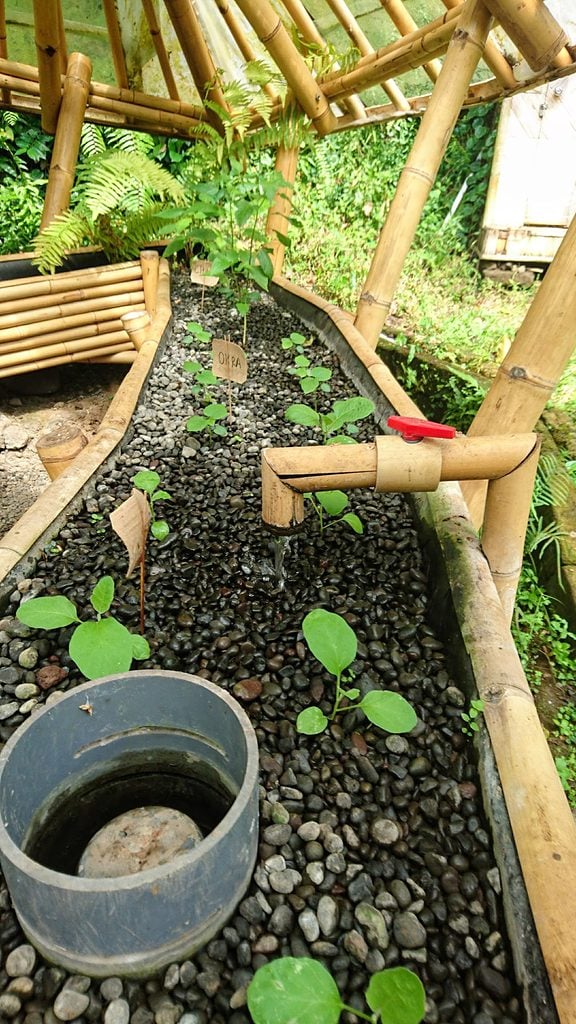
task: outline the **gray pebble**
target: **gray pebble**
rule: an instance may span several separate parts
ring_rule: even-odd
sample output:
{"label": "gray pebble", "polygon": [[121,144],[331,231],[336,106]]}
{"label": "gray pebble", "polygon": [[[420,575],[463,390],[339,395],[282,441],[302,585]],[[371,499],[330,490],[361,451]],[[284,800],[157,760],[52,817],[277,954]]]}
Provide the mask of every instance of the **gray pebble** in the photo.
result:
{"label": "gray pebble", "polygon": [[378,818],[372,822],[370,830],[373,839],[380,845],[386,846],[395,844],[401,837],[401,829],[398,823],[392,819]]}
{"label": "gray pebble", "polygon": [[15,994],[5,993],[0,994],[0,1014],[11,1019],[17,1016],[23,1006],[19,998]]}
{"label": "gray pebble", "polygon": [[396,916],[394,920],[393,927],[394,937],[399,946],[404,949],[415,950],[424,945],[426,940],[426,930],[413,912],[407,911]]}
{"label": "gray pebble", "polygon": [[386,922],[381,912],[370,904],[366,903],[360,903],[355,907],[354,914],[358,923],[365,929],[369,944],[377,946],[381,950],[387,950],[390,941]]}
{"label": "gray pebble", "polygon": [[363,964],[367,958],[368,952],[368,946],[363,936],[356,930],[352,930],[344,935],[343,946],[352,958],[358,962]]}
{"label": "gray pebble", "polygon": [[292,893],[298,884],[302,881],[302,877],[298,871],[289,868],[282,871],[272,871],[269,877],[270,885],[275,892],[283,894],[288,894]]}
{"label": "gray pebble", "polygon": [[27,647],[18,655],[18,662],[21,667],[28,670],[35,668],[38,662],[39,656],[38,651],[33,647]]}
{"label": "gray pebble", "polygon": [[320,935],[320,927],[317,917],[311,909],[307,908],[298,915],[298,922],[306,940],[311,943],[317,940]]}
{"label": "gray pebble", "polygon": [[333,934],[337,927],[339,918],[338,906],[335,900],[331,897],[327,895],[322,895],[319,901],[316,913],[320,929],[323,935],[327,937]]}
{"label": "gray pebble", "polygon": [[89,1005],[89,997],[86,993],[78,992],[70,988],[65,988],[57,996],[53,1007],[54,1013],[58,1020],[65,1021],[70,1021],[82,1015]]}
{"label": "gray pebble", "polygon": [[36,962],[36,952],[30,944],[24,944],[17,947],[7,956],[4,968],[9,977],[19,977],[25,975],[31,975],[34,969]]}
{"label": "gray pebble", "polygon": [[263,841],[272,846],[282,846],[286,844],[290,838],[292,831],[290,824],[275,824],[266,827],[263,832]]}
{"label": "gray pebble", "polygon": [[0,721],[6,720],[18,712],[20,707],[18,702],[10,702],[5,704],[0,705]]}
{"label": "gray pebble", "polygon": [[297,831],[298,836],[305,842],[314,841],[319,838],[321,831],[320,825],[317,822],[311,821],[302,824]]}
{"label": "gray pebble", "polygon": [[106,1008],[104,1015],[104,1024],[128,1024],[130,1017],[130,1011],[128,1002],[122,998],[116,998],[111,1001]]}
{"label": "gray pebble", "polygon": [[32,683],[22,683],[15,687],[14,695],[20,700],[26,701],[37,696],[40,692],[40,688]]}
{"label": "gray pebble", "polygon": [[103,980],[100,986],[100,993],[104,1001],[110,1002],[121,997],[123,993],[123,983],[121,979],[117,977],[113,977]]}
{"label": "gray pebble", "polygon": [[282,937],[286,937],[290,935],[294,925],[294,912],[287,904],[282,904],[275,908],[271,917],[269,926],[272,933],[277,936]]}

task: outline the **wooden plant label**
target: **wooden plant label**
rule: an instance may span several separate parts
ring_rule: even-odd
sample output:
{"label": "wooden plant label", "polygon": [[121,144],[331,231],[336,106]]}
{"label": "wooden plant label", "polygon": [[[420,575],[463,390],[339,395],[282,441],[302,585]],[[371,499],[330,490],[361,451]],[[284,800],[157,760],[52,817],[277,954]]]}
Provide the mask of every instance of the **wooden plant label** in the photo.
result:
{"label": "wooden plant label", "polygon": [[245,351],[237,344],[225,339],[214,339],[212,343],[212,353],[213,359],[212,372],[218,377],[241,384],[246,381],[248,371]]}
{"label": "wooden plant label", "polygon": [[123,542],[127,549],[129,560],[128,570],[126,576],[130,577],[134,570],[142,561],[145,550],[151,518],[148,502],[143,492],[134,488],[130,497],[110,514],[110,520],[114,530]]}
{"label": "wooden plant label", "polygon": [[210,261],[204,260],[197,260],[190,263],[190,268],[191,272],[190,277],[192,283],[206,287],[215,287],[219,282],[218,276],[211,275],[212,265]]}

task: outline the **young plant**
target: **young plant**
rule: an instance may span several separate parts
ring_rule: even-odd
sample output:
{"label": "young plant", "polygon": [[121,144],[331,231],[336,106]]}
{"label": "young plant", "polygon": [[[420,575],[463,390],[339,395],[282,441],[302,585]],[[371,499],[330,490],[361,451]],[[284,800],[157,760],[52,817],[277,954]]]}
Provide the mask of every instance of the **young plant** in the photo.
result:
{"label": "young plant", "polygon": [[319,707],[313,706],[304,710],[298,715],[296,726],[298,732],[308,735],[315,735],[322,732],[339,713],[357,708],[361,709],[369,721],[390,733],[406,733],[411,731],[417,723],[417,717],[411,705],[398,693],[391,691],[372,690],[359,700],[360,692],[358,688],[344,688],[342,684],[343,675],[357,657],[357,639],[355,633],[342,616],[322,609],[315,609],[304,617],[302,625],[305,640],[311,652],[330,674],[335,676],[336,693],[331,713],[327,717]]}
{"label": "young plant", "polygon": [[206,431],[209,435],[211,445],[213,435],[224,437],[228,433],[227,429],[220,421],[226,418],[227,414],[227,407],[222,403],[211,403],[203,408],[202,415],[194,415],[187,420],[186,428],[189,432],[198,433]]}
{"label": "young plant", "polygon": [[187,333],[192,337],[183,339],[183,344],[191,344],[194,342],[202,344],[206,344],[210,342],[213,336],[213,333],[210,329],[202,327],[202,325],[193,321],[187,324],[186,327]]}
{"label": "young plant", "polygon": [[[318,517],[320,529],[320,535],[323,536],[326,529],[341,522],[345,522],[356,534],[363,534],[364,528],[362,521],[355,513],[349,512],[341,515],[349,503],[347,495],[341,490],[310,493],[305,493],[304,497],[308,500]],[[325,514],[333,518],[327,523],[325,521]]]}
{"label": "young plant", "polygon": [[131,481],[136,488],[144,492],[148,500],[151,517],[150,530],[153,536],[157,540],[162,541],[168,536],[170,529],[167,521],[163,519],[159,519],[156,514],[155,503],[160,500],[164,501],[173,499],[167,491],[159,488],[160,480],[159,474],[151,470],[144,470],[138,472],[135,476],[131,478]]}
{"label": "young plant", "polygon": [[309,359],[304,354],[300,354],[295,357],[295,365],[287,371],[298,378],[302,392],[306,395],[316,393],[319,389],[324,393],[329,393],[331,389],[328,382],[332,376],[332,371],[326,367],[318,366],[312,366]]}
{"label": "young plant", "polygon": [[[349,436],[358,432],[356,425],[358,421],[371,415],[374,411],[374,403],[370,400],[361,396],[356,396],[334,402],[331,412],[324,414],[319,413],[311,407],[303,404],[293,404],[285,412],[285,417],[291,422],[321,430],[325,444],[349,444],[356,443],[353,437]],[[346,433],[340,433],[344,429]]]}
{"label": "young plant", "polygon": [[192,394],[203,402],[208,403],[213,401],[213,397],[212,389],[221,382],[210,369],[205,369],[200,362],[193,360],[186,360],[183,365],[184,372],[192,374],[194,381],[191,390]]}
{"label": "young plant", "polygon": [[289,336],[282,338],[281,342],[281,346],[284,351],[290,352],[294,350],[299,355],[303,355],[304,349],[312,344],[312,338],[307,338],[299,332],[292,332]]}
{"label": "young plant", "polygon": [[143,636],[130,633],[128,629],[111,615],[103,618],[109,610],[114,597],[115,586],[112,577],[104,576],[98,581],[91,594],[90,601],[96,614],[96,621],[83,622],[79,619],[75,605],[64,596],[52,596],[32,598],[19,606],[15,616],[23,623],[33,628],[49,629],[61,629],[74,623],[79,623],[72,635],[69,645],[69,655],[83,674],[90,680],[113,674],[126,672],[130,669],[133,659],[144,660],[150,656],[150,649],[147,641]]}
{"label": "young plant", "polygon": [[483,711],[485,706],[484,700],[479,699],[473,699],[470,703],[469,712],[461,712],[461,716],[463,723],[462,730],[466,735],[471,736],[475,732],[479,732],[479,724],[477,720]]}
{"label": "young plant", "polygon": [[342,1002],[335,980],[321,963],[311,958],[282,957],[265,964],[257,970],[247,989],[247,1002],[254,1024],[337,1024],[343,1011],[348,1011],[361,1020],[383,1024],[420,1024],[425,1015],[425,991],[417,975],[403,967],[385,969],[372,975],[365,993],[365,999],[371,1013],[365,1013]]}

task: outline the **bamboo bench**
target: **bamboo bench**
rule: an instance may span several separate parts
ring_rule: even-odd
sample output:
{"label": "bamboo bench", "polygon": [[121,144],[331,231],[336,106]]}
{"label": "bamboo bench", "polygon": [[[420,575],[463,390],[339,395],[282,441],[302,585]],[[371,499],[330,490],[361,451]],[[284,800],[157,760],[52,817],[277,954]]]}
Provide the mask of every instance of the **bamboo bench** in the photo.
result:
{"label": "bamboo bench", "polygon": [[147,250],[136,260],[113,265],[59,273],[51,276],[34,276],[0,283],[0,378],[75,362],[131,363],[145,338],[150,320],[155,310],[159,256],[154,250]]}

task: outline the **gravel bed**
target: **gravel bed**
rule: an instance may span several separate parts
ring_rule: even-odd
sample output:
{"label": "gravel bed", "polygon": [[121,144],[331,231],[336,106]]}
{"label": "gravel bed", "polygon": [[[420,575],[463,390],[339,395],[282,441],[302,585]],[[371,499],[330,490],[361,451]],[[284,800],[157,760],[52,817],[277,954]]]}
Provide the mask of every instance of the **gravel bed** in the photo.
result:
{"label": "gravel bed", "polygon": [[[301,398],[279,340],[299,325],[265,298],[249,314],[249,383],[234,389],[231,435],[210,445],[184,428],[193,409],[189,378],[181,372],[186,321],[199,318],[199,292],[177,275],[173,282],[174,332],[135,415],[133,436],[113,466],[99,475],[94,493],[38,561],[31,578],[20,581],[0,621],[0,738],[4,742],[35,708],[83,680],[66,653],[69,630],[41,635],[14,620],[17,603],[29,596],[57,592],[69,596],[87,617],[89,592],[101,574],[110,573],[117,582],[116,616],[138,631],[138,580],[125,580],[126,556],[106,517],[130,492],[130,478],[138,469],[155,468],[175,500],[164,508],[172,530],[164,543],[151,542],[148,561],[146,633],[153,650],[149,666],[195,673],[229,688],[244,705],[258,733],[261,770],[261,834],[257,867],[249,890],[223,930],[192,960],[170,966],[161,977],[138,982],[115,978],[93,981],[45,964],[23,938],[4,887],[0,892],[0,1017],[30,1024],[102,1020],[107,1024],[249,1024],[244,993],[256,967],[281,955],[316,956],[331,970],[347,1004],[366,1010],[362,997],[370,974],[386,966],[405,965],[420,975],[427,992],[426,1024],[510,1024],[524,1021],[503,924],[499,877],[482,811],[476,771],[460,717],[467,699],[447,669],[444,649],[427,622],[427,573],[408,505],[401,496],[352,491],[349,505],[366,523],[362,537],[337,524],[322,536],[311,512],[302,531],[284,547],[264,530],[260,517],[259,457],[262,446],[309,443],[312,434],[285,421],[282,410]],[[401,690],[418,712],[418,724],[409,736],[385,735],[352,710],[320,737],[300,737],[295,730],[296,714],[311,703],[331,700],[331,682],[304,645],[300,625],[305,613],[319,605],[346,616],[359,638],[355,686]],[[218,335],[227,331],[237,339],[241,328],[216,296],[206,295],[202,320]],[[339,372],[336,360],[316,343],[310,357],[334,368],[333,399],[355,393]],[[369,421],[361,433],[368,439],[375,429]]]}

